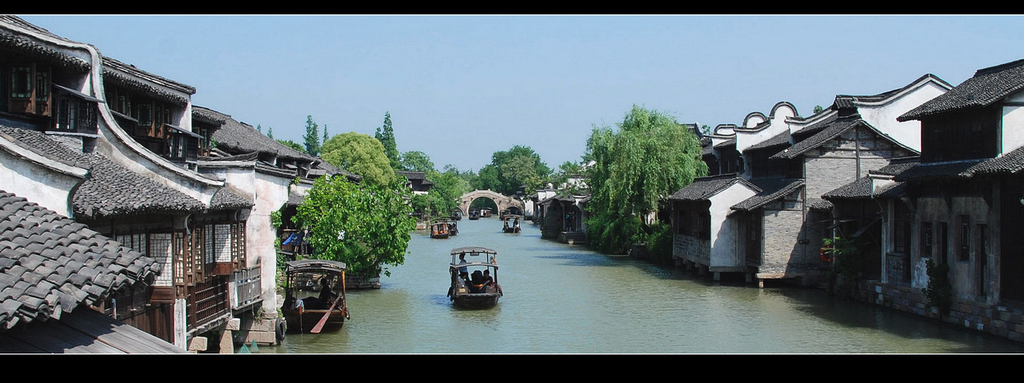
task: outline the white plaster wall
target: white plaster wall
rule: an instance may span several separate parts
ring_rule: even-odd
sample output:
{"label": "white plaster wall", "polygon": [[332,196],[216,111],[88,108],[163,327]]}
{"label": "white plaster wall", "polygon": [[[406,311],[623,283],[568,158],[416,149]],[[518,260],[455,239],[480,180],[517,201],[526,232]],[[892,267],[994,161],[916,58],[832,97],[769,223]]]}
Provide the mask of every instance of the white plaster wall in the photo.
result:
{"label": "white plaster wall", "polygon": [[1019,103],[1024,102],[1024,92],[1020,92],[1010,97],[1007,101],[1019,104],[1017,105],[1003,107],[1002,118],[1002,138],[1001,136],[1002,146],[1000,154],[1004,154],[1024,145],[1024,108]]}
{"label": "white plaster wall", "polygon": [[72,217],[72,210],[70,204],[69,193],[77,184],[83,181],[87,170],[63,165],[70,170],[77,171],[77,175],[54,171],[54,169],[43,164],[26,160],[22,157],[15,156],[5,150],[0,149],[0,189],[17,195],[66,217]]}
{"label": "white plaster wall", "polygon": [[[262,283],[261,290],[264,308],[275,309],[279,306],[276,293],[277,250],[275,244],[277,232],[271,223],[270,214],[281,209],[288,201],[291,179],[259,173],[254,176],[255,204],[247,222],[247,248],[251,249],[248,254],[258,256]],[[256,259],[248,259],[249,267],[255,266]]]}
{"label": "white plaster wall", "polygon": [[[786,104],[779,103],[775,106],[768,126],[756,132],[746,131],[736,131],[737,143],[737,150],[742,152],[748,148],[789,130],[788,118],[797,116],[797,111]],[[755,120],[759,123],[767,120],[765,120],[759,116]],[[753,128],[757,124],[746,124],[745,128]]]}
{"label": "white plaster wall", "polygon": [[728,216],[732,206],[755,195],[755,191],[742,184],[735,184],[710,198],[711,204],[709,209],[711,217],[710,240],[711,245],[709,265],[710,268],[733,268],[745,266],[745,255],[739,250],[738,243],[741,239],[738,222]]}
{"label": "white plaster wall", "polygon": [[921,142],[921,130],[920,121],[916,120],[901,122],[897,121],[897,117],[949,90],[933,81],[927,81],[919,86],[910,89],[905,93],[898,95],[884,103],[878,104],[858,104],[858,111],[864,120],[883,133],[888,135],[903,144],[920,152]]}

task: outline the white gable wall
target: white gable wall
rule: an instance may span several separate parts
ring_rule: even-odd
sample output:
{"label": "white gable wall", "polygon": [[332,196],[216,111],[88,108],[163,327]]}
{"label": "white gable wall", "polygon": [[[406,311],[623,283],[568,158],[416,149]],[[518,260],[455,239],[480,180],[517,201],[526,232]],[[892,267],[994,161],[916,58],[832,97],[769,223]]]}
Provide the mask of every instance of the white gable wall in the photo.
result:
{"label": "white gable wall", "polygon": [[757,120],[752,122],[753,118],[749,118],[744,127],[753,129],[759,123],[767,121],[769,125],[759,130],[736,130],[737,144],[737,150],[741,152],[752,146],[756,145],[781,133],[790,129],[786,120],[797,116],[797,111],[791,107],[788,103],[780,102],[773,109],[771,118],[767,120],[763,119],[763,115],[758,114]]}
{"label": "white gable wall", "polygon": [[1005,102],[1011,104],[1003,106],[1001,125],[1001,146],[1000,155],[1014,150],[1024,145],[1024,105],[1024,90],[1009,97]]}
{"label": "white gable wall", "polygon": [[745,254],[741,245],[743,238],[736,220],[729,217],[732,206],[755,195],[755,191],[743,183],[737,183],[710,197],[711,205],[709,209],[711,217],[710,237],[711,251],[709,263],[709,271],[716,272],[744,271],[745,267]]}
{"label": "white gable wall", "polygon": [[897,121],[897,117],[948,91],[950,89],[930,79],[916,87],[912,87],[905,92],[894,96],[882,103],[857,103],[858,111],[862,118],[881,132],[891,137],[897,141],[919,152],[921,148],[921,126],[920,121],[916,120],[901,122]]}

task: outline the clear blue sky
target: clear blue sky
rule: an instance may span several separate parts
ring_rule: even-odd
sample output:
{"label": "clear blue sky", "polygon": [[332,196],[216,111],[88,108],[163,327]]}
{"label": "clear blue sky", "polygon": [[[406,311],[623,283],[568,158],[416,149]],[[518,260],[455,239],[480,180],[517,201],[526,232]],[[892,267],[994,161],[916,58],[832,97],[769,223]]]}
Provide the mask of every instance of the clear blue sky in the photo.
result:
{"label": "clear blue sky", "polygon": [[424,151],[439,169],[448,164],[474,172],[490,162],[491,154],[519,145],[530,146],[553,170],[566,161],[579,161],[593,126],[615,126],[634,104],[670,114],[682,122],[706,125],[739,124],[749,112],[768,113],[778,101],[792,102],[804,117],[817,105],[829,106],[837,94],[872,95],[899,88],[929,72],[956,86],[978,69],[1024,58],[1024,17],[1013,15],[852,16],[842,15],[737,16],[733,15],[365,15],[19,15],[26,20],[63,37],[96,46],[101,53],[141,69],[197,88],[193,104],[209,107],[267,131],[271,127],[275,138],[302,141],[307,114],[331,135],[352,131],[372,135],[390,111],[399,152]]}

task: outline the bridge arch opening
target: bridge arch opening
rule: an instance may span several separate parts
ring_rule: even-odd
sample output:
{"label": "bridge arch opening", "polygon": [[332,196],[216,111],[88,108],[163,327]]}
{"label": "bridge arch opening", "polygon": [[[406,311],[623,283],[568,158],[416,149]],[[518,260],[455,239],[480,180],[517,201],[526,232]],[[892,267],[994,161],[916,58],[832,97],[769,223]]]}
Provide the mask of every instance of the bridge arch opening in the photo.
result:
{"label": "bridge arch opening", "polygon": [[463,214],[468,216],[470,208],[476,200],[483,198],[488,199],[494,203],[494,208],[497,210],[492,213],[497,214],[505,210],[514,208],[521,212],[524,211],[524,205],[522,201],[513,198],[490,190],[475,190],[461,196],[460,199],[459,207]]}

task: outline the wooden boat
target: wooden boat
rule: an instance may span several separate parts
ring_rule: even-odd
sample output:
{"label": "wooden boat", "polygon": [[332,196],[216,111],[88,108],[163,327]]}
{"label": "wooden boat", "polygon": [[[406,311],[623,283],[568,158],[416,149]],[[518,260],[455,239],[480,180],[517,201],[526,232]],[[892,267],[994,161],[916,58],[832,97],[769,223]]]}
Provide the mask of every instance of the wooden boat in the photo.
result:
{"label": "wooden boat", "polygon": [[430,226],[430,234],[431,238],[445,239],[452,235],[449,223],[446,219],[439,219],[433,221]]}
{"label": "wooden boat", "polygon": [[470,220],[479,220],[480,216],[479,212],[476,210],[471,210],[468,218]]}
{"label": "wooden boat", "polygon": [[521,216],[517,215],[509,214],[504,216],[503,223],[503,227],[502,231],[505,233],[520,233],[521,229]]}
{"label": "wooden boat", "polygon": [[451,280],[451,285],[448,292],[450,299],[456,307],[476,309],[494,307],[503,293],[497,277],[498,266],[496,262],[497,251],[488,248],[472,246],[456,248],[451,251],[451,261],[449,269]]}
{"label": "wooden boat", "polygon": [[345,320],[350,317],[345,294],[345,263],[326,260],[306,259],[286,262],[285,269],[285,298],[281,309],[285,318],[289,332],[319,333],[321,329],[337,329],[342,327]]}

